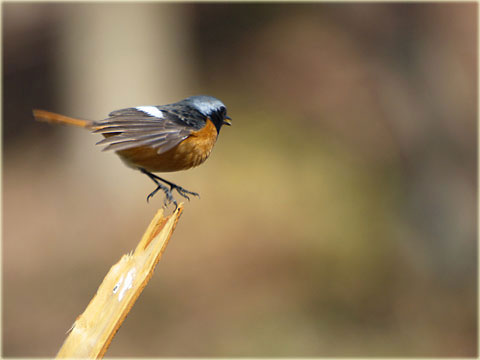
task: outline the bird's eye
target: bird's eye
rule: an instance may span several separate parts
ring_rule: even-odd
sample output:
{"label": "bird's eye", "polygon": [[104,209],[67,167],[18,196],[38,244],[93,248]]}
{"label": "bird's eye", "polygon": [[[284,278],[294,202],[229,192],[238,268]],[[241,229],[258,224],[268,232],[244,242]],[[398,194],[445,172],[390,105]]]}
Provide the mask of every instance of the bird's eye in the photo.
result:
{"label": "bird's eye", "polygon": [[226,113],[226,108],[222,106],[220,109],[220,113],[223,115],[227,114]]}

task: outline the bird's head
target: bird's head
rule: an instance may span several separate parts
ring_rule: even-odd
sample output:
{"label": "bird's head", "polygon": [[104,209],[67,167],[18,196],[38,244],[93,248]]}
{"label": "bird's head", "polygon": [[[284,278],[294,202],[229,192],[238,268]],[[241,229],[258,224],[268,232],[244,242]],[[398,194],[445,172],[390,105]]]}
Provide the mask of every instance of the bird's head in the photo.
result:
{"label": "bird's head", "polygon": [[227,114],[227,110],[225,105],[218,99],[211,96],[201,95],[196,96],[192,96],[183,100],[185,104],[190,106],[198,111],[203,115],[211,119],[217,130],[218,133],[223,125],[231,126],[231,118]]}

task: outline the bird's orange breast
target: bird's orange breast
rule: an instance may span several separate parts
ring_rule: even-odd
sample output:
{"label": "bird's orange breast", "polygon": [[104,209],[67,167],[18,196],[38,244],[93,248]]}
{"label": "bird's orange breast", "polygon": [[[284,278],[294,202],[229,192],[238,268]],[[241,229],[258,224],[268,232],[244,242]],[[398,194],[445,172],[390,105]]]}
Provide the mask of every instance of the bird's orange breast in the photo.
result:
{"label": "bird's orange breast", "polygon": [[216,141],[218,133],[214,125],[210,119],[207,119],[206,124],[202,129],[193,132],[185,139],[173,148],[161,154],[157,154],[156,149],[147,146],[139,147],[118,151],[117,153],[127,165],[137,168],[141,167],[151,172],[170,172],[188,169],[199,165],[207,159],[211,152]]}

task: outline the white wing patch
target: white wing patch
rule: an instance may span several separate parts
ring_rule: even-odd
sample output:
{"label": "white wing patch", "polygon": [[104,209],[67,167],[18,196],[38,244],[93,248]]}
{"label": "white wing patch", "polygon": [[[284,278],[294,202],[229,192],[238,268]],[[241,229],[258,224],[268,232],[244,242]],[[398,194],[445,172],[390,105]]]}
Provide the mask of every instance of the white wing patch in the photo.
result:
{"label": "white wing patch", "polygon": [[151,116],[159,118],[163,118],[164,116],[162,111],[156,107],[154,106],[139,106],[134,109],[136,109],[145,113]]}

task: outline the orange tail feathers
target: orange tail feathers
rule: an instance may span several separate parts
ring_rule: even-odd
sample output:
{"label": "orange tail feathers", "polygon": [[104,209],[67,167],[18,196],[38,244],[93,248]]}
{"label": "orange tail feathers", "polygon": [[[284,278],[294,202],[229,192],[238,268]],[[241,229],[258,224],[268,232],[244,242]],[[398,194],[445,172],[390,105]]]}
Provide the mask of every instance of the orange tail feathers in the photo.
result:
{"label": "orange tail feathers", "polygon": [[33,114],[36,120],[45,122],[63,124],[71,125],[86,128],[91,128],[93,121],[74,118],[43,110],[33,109]]}

